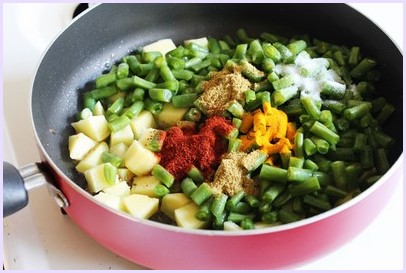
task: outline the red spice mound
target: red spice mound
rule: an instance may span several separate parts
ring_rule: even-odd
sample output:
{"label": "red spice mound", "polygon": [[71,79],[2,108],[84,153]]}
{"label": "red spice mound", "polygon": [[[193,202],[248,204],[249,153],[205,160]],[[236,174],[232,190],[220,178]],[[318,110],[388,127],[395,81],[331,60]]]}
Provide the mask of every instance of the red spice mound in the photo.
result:
{"label": "red spice mound", "polygon": [[176,180],[180,180],[184,178],[192,166],[197,167],[202,173],[206,179],[210,179],[219,165],[221,160],[221,156],[227,151],[227,142],[225,138],[234,128],[231,124],[231,122],[220,116],[214,116],[207,119],[200,129],[198,133],[191,135],[189,131],[183,131],[178,127],[172,127],[168,130],[160,155],[161,157],[160,164],[174,176]]}

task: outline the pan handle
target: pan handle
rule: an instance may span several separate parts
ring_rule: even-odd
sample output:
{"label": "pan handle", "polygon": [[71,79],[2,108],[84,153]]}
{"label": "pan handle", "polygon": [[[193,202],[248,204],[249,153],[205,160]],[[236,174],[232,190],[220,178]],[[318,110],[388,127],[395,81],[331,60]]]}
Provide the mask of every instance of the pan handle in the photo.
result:
{"label": "pan handle", "polygon": [[54,195],[56,200],[58,201],[56,197],[60,200],[59,204],[62,208],[64,205],[63,201],[67,201],[63,194],[53,185],[48,177],[41,169],[41,163],[35,163],[25,166],[19,170],[11,164],[7,162],[3,162],[3,217],[6,217],[22,209],[27,205],[29,200],[28,191],[33,188],[47,184],[50,190]]}

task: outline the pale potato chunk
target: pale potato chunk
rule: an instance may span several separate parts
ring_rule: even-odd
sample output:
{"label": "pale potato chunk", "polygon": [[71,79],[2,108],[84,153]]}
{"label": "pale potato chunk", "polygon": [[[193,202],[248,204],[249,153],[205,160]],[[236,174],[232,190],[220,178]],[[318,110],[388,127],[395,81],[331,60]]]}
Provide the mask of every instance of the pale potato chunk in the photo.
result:
{"label": "pale potato chunk", "polygon": [[176,45],[174,43],[171,39],[162,39],[147,45],[143,47],[143,51],[146,52],[152,52],[156,51],[160,52],[164,57],[166,53],[174,49],[176,49]]}
{"label": "pale potato chunk", "polygon": [[114,185],[103,189],[102,191],[111,195],[113,195],[121,197],[127,196],[131,194],[130,188],[127,183],[128,182],[123,181]]}
{"label": "pale potato chunk", "polygon": [[108,123],[104,115],[98,115],[96,116],[91,116],[85,119],[75,122],[71,124],[75,130],[79,133],[83,133],[94,140],[98,142],[105,140],[110,134],[110,130],[108,126]]}
{"label": "pale potato chunk", "polygon": [[69,150],[70,154],[70,158],[76,160],[82,160],[86,155],[97,143],[97,142],[82,133],[78,133],[78,134],[70,136],[68,142]]}
{"label": "pale potato chunk", "polygon": [[94,107],[92,111],[93,115],[95,116],[104,115],[105,113],[105,111],[100,101],[97,101],[97,102]]}
{"label": "pale potato chunk", "polygon": [[139,140],[139,141],[143,146],[149,150],[154,152],[158,152],[161,151],[166,135],[166,132],[162,130],[151,128],[149,128],[144,131]]}
{"label": "pale potato chunk", "polygon": [[191,39],[187,40],[184,41],[184,45],[186,46],[190,43],[193,43],[199,45],[201,47],[208,49],[208,39],[206,37],[202,37],[202,38]]}
{"label": "pale potato chunk", "polygon": [[103,163],[102,160],[102,153],[109,150],[108,145],[106,142],[102,142],[98,144],[97,144],[76,166],[76,170],[83,173],[85,171]]}
{"label": "pale potato chunk", "polygon": [[168,128],[177,124],[177,122],[183,119],[183,117],[188,110],[188,108],[176,108],[170,103],[165,103],[163,107],[163,109],[160,113],[156,115],[158,126],[162,127],[163,128]]}
{"label": "pale potato chunk", "polygon": [[123,143],[128,146],[131,145],[131,144],[134,139],[134,135],[130,125],[127,125],[127,126],[120,130],[115,132],[111,132],[110,139],[110,146],[113,146],[120,143]]}
{"label": "pale potato chunk", "polygon": [[193,202],[192,202],[180,208],[179,208],[174,211],[174,217],[176,222],[178,226],[185,228],[194,229],[199,229],[203,228],[207,226],[209,222],[207,221],[202,221],[198,220],[195,216],[198,211],[199,211],[200,207]]}
{"label": "pale potato chunk", "polygon": [[103,163],[84,172],[85,177],[88,184],[88,188],[91,193],[97,193],[102,190],[115,184],[118,183],[118,175],[116,175],[116,179],[115,179],[113,184],[109,183],[105,176],[105,165],[111,163]]}
{"label": "pale potato chunk", "polygon": [[192,200],[187,196],[183,193],[171,193],[166,195],[162,198],[161,211],[171,218],[174,219],[174,213],[176,209],[183,207],[190,203]]}
{"label": "pale potato chunk", "polygon": [[144,110],[140,112],[140,114],[132,119],[130,125],[132,129],[134,134],[134,138],[138,141],[144,131],[149,128],[156,128],[157,126],[154,117],[151,112]]}
{"label": "pale potato chunk", "polygon": [[[122,143],[119,143],[115,145],[114,146],[110,145],[110,153],[111,153],[119,157],[124,158],[125,154],[128,149],[128,146],[126,144]],[[130,144],[131,146],[131,143]]]}
{"label": "pale potato chunk", "polygon": [[159,161],[157,155],[147,149],[141,144],[135,139],[125,154],[125,166],[137,176],[142,176],[150,173],[152,169]]}
{"label": "pale potato chunk", "polygon": [[142,218],[147,219],[149,218],[158,211],[159,207],[159,199],[157,198],[152,198],[145,195],[137,194],[132,194],[130,195],[122,198],[124,204],[125,210],[129,212],[133,216]]}
{"label": "pale potato chunk", "polygon": [[142,176],[134,177],[133,182],[131,189],[131,193],[136,194],[141,194],[146,195],[150,197],[156,197],[154,190],[155,186],[161,184],[161,183],[155,176],[149,175],[151,176]]}
{"label": "pale potato chunk", "polygon": [[94,196],[95,199],[108,206],[118,211],[123,211],[124,207],[122,200],[120,196],[114,195],[107,193],[103,192],[99,192],[98,194]]}
{"label": "pale potato chunk", "polygon": [[119,168],[117,169],[117,173],[119,177],[119,179],[120,179],[124,181],[131,181],[131,179],[136,175],[129,170],[130,169],[124,168]]}
{"label": "pale potato chunk", "polygon": [[240,226],[235,223],[231,221],[225,221],[224,224],[224,230],[228,231],[232,231],[243,230]]}

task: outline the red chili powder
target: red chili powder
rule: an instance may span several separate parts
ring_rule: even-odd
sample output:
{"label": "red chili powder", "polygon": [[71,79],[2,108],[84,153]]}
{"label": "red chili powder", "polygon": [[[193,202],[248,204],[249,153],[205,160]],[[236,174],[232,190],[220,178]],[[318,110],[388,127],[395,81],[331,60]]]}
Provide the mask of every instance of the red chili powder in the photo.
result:
{"label": "red chili powder", "polygon": [[224,138],[235,128],[231,124],[231,122],[220,116],[214,116],[207,119],[197,134],[190,133],[190,130],[184,131],[178,127],[171,127],[167,132],[166,137],[160,155],[161,157],[160,164],[174,176],[176,180],[183,179],[194,164],[202,173],[206,179],[210,179],[219,165],[221,160],[221,156],[227,151],[227,143]]}

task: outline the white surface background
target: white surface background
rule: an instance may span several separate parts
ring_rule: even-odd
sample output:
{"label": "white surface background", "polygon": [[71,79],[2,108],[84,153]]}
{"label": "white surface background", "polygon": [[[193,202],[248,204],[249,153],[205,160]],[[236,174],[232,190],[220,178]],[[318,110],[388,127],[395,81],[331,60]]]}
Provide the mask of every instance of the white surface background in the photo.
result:
{"label": "white surface background", "polygon": [[[20,166],[37,161],[39,158],[30,122],[29,105],[29,95],[32,79],[41,55],[49,43],[70,20],[75,4],[3,4],[3,66],[4,70],[3,111],[3,141],[4,159]],[[62,215],[45,188],[41,187],[30,192],[30,204],[20,212],[3,220],[3,261],[6,269],[142,269],[142,267],[127,261],[110,252],[88,236],[66,216]],[[386,269],[403,269],[403,186],[400,182],[395,194],[383,213],[359,236],[336,251],[318,260],[296,269],[308,270],[321,269],[365,269],[369,270]],[[350,4],[383,28],[403,52],[403,4]]]}

